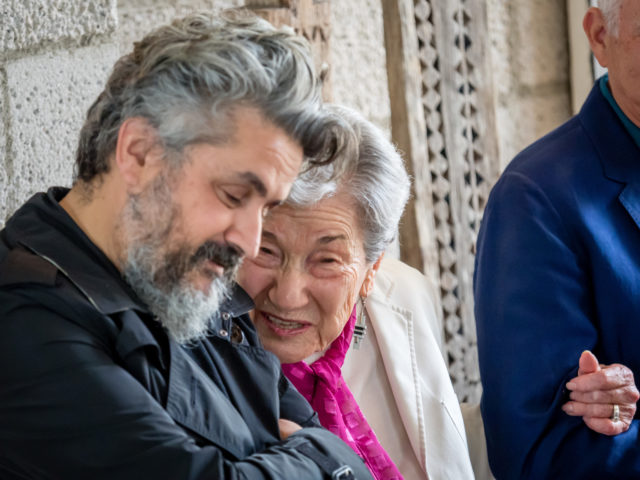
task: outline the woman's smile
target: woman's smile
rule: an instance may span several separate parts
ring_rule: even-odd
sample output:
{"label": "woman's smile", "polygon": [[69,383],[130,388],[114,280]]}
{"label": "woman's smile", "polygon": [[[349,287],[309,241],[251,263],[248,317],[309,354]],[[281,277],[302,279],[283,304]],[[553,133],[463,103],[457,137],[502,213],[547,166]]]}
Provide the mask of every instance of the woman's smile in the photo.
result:
{"label": "woman's smile", "polygon": [[297,320],[286,319],[261,311],[258,312],[259,321],[263,322],[276,334],[280,336],[293,336],[304,332],[312,326],[311,323]]}

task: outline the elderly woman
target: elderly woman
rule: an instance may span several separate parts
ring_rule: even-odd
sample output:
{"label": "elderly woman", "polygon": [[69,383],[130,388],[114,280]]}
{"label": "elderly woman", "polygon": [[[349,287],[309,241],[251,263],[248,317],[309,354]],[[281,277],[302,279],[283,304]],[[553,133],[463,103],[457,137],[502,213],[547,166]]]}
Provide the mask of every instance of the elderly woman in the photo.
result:
{"label": "elderly woman", "polygon": [[[353,111],[334,106],[336,112],[354,128],[357,150],[343,155],[339,163],[307,173],[296,184],[286,204],[275,208],[265,220],[260,253],[255,259],[245,261],[239,273],[239,282],[256,302],[252,318],[265,347],[280,358],[285,374],[314,407],[322,424],[349,444],[362,457],[376,479],[473,478],[460,411],[438,344],[438,331],[424,276],[395,260],[382,261],[384,251],[394,238],[411,187],[400,156],[380,131]],[[333,175],[333,168],[339,169],[340,175]]]}

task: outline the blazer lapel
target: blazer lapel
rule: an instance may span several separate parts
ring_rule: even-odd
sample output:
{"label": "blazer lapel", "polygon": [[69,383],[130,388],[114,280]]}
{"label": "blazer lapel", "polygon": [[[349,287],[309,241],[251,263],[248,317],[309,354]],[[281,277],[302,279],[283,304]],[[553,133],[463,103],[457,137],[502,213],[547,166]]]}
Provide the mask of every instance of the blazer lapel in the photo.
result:
{"label": "blazer lapel", "polygon": [[626,185],[626,186],[619,196],[619,199],[621,203],[633,219],[637,226],[640,228],[640,185],[634,182]]}
{"label": "blazer lapel", "polygon": [[618,199],[640,229],[640,149],[600,91],[598,83],[596,82],[578,117],[598,153],[599,158],[603,168],[603,175],[611,181],[626,185]]}
{"label": "blazer lapel", "polygon": [[406,271],[397,271],[389,265],[389,276],[382,268],[378,273],[374,289],[367,301],[367,308],[371,325],[375,332],[384,366],[402,422],[414,452],[428,475],[433,478],[448,478],[453,471],[456,478],[470,478],[471,466],[464,459],[467,452],[466,437],[457,399],[451,385],[448,373],[430,323],[428,308],[421,310],[421,301],[412,299],[412,295],[399,289],[408,287],[395,283],[394,275],[405,275]]}
{"label": "blazer lapel", "polygon": [[[382,301],[384,295],[377,296],[374,292],[368,300],[367,307],[371,324],[375,332],[389,382],[404,426],[414,451],[424,468],[426,464],[426,456],[424,412],[420,388],[420,379],[418,374],[413,335],[413,320],[411,312],[392,306],[391,308]],[[380,312],[384,312],[386,318],[381,318]]]}

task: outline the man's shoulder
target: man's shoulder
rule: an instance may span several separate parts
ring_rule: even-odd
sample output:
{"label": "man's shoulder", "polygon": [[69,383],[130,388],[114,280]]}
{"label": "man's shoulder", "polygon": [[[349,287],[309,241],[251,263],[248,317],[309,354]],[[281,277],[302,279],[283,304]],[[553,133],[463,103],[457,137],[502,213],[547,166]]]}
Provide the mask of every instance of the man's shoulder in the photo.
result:
{"label": "man's shoulder", "polygon": [[530,177],[536,177],[541,174],[546,177],[557,169],[571,169],[578,163],[583,163],[590,158],[597,162],[596,152],[590,140],[588,135],[578,117],[576,116],[534,142],[516,155],[505,170],[505,174],[518,172]]}
{"label": "man's shoulder", "polygon": [[48,324],[50,319],[55,317],[79,325],[88,330],[104,334],[103,321],[95,321],[98,317],[102,318],[100,313],[86,296],[65,276],[54,262],[20,245],[8,251],[0,260],[0,321],[9,322],[16,320],[22,325],[28,325],[26,319],[43,325]]}
{"label": "man's shoulder", "polygon": [[604,174],[602,159],[603,152],[594,145],[590,133],[586,130],[580,117],[576,115],[559,127],[530,145],[517,155],[506,168],[492,190],[490,201],[491,205],[500,199],[511,201],[517,198],[523,200],[531,195],[545,197],[554,204],[571,206],[581,208],[575,201],[593,196],[594,191],[609,196],[611,187]]}
{"label": "man's shoulder", "polygon": [[46,286],[55,286],[58,272],[58,270],[52,263],[22,247],[18,247],[10,250],[0,259],[0,288],[8,288],[16,286],[32,284]]}

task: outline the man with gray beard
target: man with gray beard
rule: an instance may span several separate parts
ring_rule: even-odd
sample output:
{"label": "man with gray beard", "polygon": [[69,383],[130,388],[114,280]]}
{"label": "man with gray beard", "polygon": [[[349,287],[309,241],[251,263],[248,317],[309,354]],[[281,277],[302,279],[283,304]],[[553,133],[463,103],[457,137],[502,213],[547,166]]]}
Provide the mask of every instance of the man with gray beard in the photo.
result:
{"label": "man with gray beard", "polygon": [[55,187],[33,197],[10,218],[0,236],[0,479],[19,479],[338,479],[371,478],[362,461],[345,443],[321,428],[312,409],[282,375],[277,357],[263,350],[247,314],[253,302],[232,280],[242,257],[258,254],[263,214],[284,200],[299,171],[332,160],[349,132],[321,109],[318,84],[304,40],[247,14],[227,13],[220,16],[194,15],[152,32],[116,64],[103,92],[90,108],[80,135],[73,189]]}

